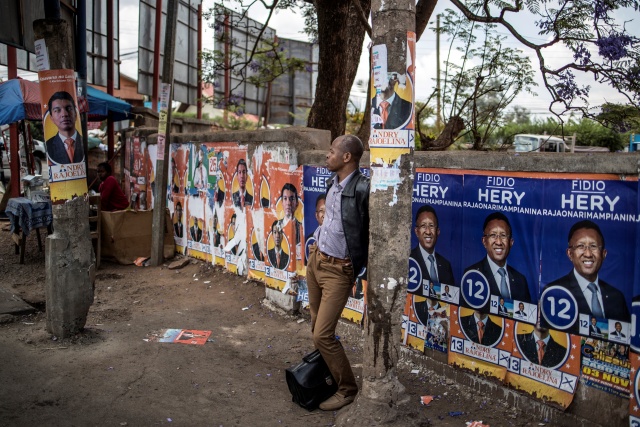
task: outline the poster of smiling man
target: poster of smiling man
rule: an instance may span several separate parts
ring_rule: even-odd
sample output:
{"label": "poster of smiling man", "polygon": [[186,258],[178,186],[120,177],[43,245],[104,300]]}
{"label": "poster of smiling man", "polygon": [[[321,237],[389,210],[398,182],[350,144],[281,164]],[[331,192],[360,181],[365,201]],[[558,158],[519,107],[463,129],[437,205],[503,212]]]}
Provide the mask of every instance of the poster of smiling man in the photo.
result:
{"label": "poster of smiling man", "polygon": [[65,201],[87,193],[85,158],[82,133],[75,87],[75,75],[73,70],[51,70],[39,72],[40,92],[43,103],[43,127],[49,167],[50,196],[53,203]]}
{"label": "poster of smiling man", "polygon": [[534,324],[537,320],[537,311],[540,241],[542,218],[538,213],[543,197],[543,180],[493,173],[489,175],[465,175],[464,190],[464,238],[462,245],[464,272],[461,279],[461,305],[479,311]]}
{"label": "poster of smiling man", "polygon": [[637,227],[637,181],[621,181],[618,176],[604,175],[584,175],[565,179],[548,179],[545,184],[544,217],[542,232],[541,265],[541,309],[543,326],[600,340],[605,340],[628,345],[630,341],[631,327],[631,303],[633,288],[634,267],[637,260],[637,251],[628,242],[635,242]]}

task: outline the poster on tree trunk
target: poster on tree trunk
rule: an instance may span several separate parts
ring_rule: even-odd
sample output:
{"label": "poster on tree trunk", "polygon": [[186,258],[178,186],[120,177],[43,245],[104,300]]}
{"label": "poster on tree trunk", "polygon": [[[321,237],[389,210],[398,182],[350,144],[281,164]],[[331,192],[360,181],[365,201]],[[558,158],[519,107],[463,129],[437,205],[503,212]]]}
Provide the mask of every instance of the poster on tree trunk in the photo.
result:
{"label": "poster on tree trunk", "polygon": [[54,204],[87,194],[86,169],[86,162],[83,144],[83,139],[75,87],[75,74],[73,70],[46,70],[38,73],[42,103],[43,130],[46,143],[51,200]]}

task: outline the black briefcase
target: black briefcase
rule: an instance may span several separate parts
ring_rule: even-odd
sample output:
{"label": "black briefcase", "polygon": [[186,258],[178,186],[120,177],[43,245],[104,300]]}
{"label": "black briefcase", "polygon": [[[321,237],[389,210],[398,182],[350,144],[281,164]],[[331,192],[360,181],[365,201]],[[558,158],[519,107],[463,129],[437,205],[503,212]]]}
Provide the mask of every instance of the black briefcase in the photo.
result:
{"label": "black briefcase", "polygon": [[298,404],[307,410],[312,411],[318,407],[320,403],[332,396],[338,389],[338,385],[318,350],[316,350],[303,357],[303,361],[296,366],[286,369],[286,380],[290,391],[292,395],[292,401]]}

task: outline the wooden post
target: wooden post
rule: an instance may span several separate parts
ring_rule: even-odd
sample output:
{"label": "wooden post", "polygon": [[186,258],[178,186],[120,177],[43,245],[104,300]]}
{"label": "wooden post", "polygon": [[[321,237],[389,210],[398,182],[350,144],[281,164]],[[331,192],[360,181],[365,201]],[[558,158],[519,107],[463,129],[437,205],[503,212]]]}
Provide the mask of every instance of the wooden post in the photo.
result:
{"label": "wooden post", "polygon": [[[177,21],[178,5],[178,0],[168,0],[168,6],[165,39],[164,59],[162,80],[164,84],[170,86],[168,98],[168,105],[166,117],[165,142],[163,147],[158,147],[157,170],[154,202],[152,232],[151,265],[156,266],[160,265],[163,261],[166,197],[168,173],[168,160],[170,149],[171,121],[171,110],[173,83],[173,67],[175,55],[175,42]],[[160,128],[163,124],[163,112],[161,111]],[[163,133],[163,129],[159,129],[159,133]]]}

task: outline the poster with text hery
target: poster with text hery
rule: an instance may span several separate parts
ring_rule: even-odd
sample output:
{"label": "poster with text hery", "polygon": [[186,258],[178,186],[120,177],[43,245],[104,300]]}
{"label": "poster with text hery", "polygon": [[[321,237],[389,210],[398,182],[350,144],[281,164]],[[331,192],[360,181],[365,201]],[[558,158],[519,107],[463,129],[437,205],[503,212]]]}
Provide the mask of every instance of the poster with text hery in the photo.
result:
{"label": "poster with text hery", "polygon": [[448,359],[448,364],[472,370],[480,374],[495,377],[501,380],[505,380],[513,346],[513,331],[514,321],[506,318],[472,309],[450,305],[450,333],[451,337],[449,346]]}
{"label": "poster with text hery", "polygon": [[527,178],[491,172],[490,175],[465,173],[462,253],[464,270],[460,281],[462,306],[527,323],[536,323],[537,312],[541,218],[539,211],[542,205],[543,191],[543,180]]}
{"label": "poster with text hery", "polygon": [[580,372],[580,337],[563,332],[541,328],[539,324],[534,325],[516,321],[514,328],[514,342],[506,382],[513,387],[531,394],[541,400],[554,402],[566,409],[572,401],[577,387]]}
{"label": "poster with text hery", "polygon": [[458,242],[462,242],[462,219],[463,175],[449,173],[443,170],[418,168],[415,173],[412,202],[412,221],[411,250],[409,262],[408,292],[414,294],[459,305],[460,294],[459,279],[461,275],[461,251]]}
{"label": "poster with text hery", "polygon": [[541,309],[543,326],[584,336],[629,345],[631,328],[631,306],[636,249],[631,242],[636,242],[637,194],[637,182],[619,180],[618,176],[604,175],[584,175],[567,179],[548,179],[545,183],[544,217],[542,230]]}
{"label": "poster with text hery", "polygon": [[326,167],[314,166],[305,166],[303,168],[303,181],[305,198],[304,209],[304,228],[306,231],[303,256],[306,264],[309,254],[309,249],[311,245],[316,244],[315,232],[319,226],[323,224],[326,208],[326,197],[327,181],[332,173]]}
{"label": "poster with text hery", "polygon": [[73,70],[46,70],[38,73],[42,103],[43,128],[46,147],[49,170],[50,195],[53,203],[62,202],[87,193],[86,171],[82,132],[75,86],[75,74]]}

